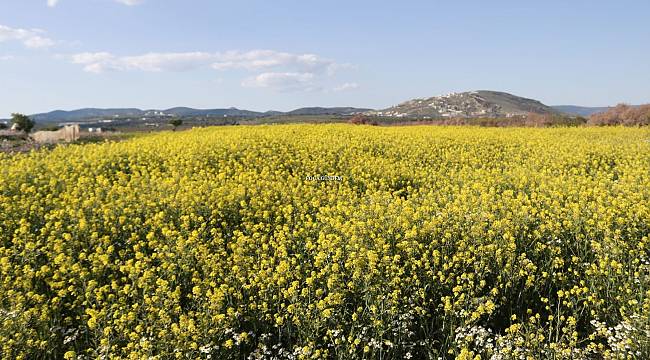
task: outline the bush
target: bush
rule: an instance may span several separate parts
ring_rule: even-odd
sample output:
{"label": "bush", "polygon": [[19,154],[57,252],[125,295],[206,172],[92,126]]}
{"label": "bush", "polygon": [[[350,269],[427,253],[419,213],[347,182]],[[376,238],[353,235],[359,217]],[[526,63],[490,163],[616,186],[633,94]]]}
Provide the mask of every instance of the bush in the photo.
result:
{"label": "bush", "polygon": [[639,106],[632,106],[625,104],[620,104],[615,107],[605,112],[592,115],[589,120],[589,124],[594,125],[623,125],[627,126],[650,125],[650,104],[647,104]]}
{"label": "bush", "polygon": [[358,125],[371,125],[375,126],[378,125],[378,122],[366,116],[362,115],[356,115],[354,116],[348,120],[348,123]]}
{"label": "bush", "polygon": [[527,115],[524,119],[524,123],[526,126],[539,127],[566,126],[576,126],[583,125],[587,123],[587,119],[583,117],[579,116],[571,116],[559,114],[536,114],[532,113]]}
{"label": "bush", "polygon": [[57,126],[47,126],[40,129],[38,130],[43,131],[57,131],[61,129],[61,127]]}
{"label": "bush", "polygon": [[35,125],[34,121],[33,121],[27,116],[23,114],[17,113],[13,113],[12,116],[12,120],[11,118],[12,123],[17,125],[18,130],[23,131],[27,134],[32,130]]}
{"label": "bush", "polygon": [[181,126],[183,124],[183,120],[179,118],[176,118],[169,121],[169,124],[173,126],[173,130],[175,131],[177,127]]}

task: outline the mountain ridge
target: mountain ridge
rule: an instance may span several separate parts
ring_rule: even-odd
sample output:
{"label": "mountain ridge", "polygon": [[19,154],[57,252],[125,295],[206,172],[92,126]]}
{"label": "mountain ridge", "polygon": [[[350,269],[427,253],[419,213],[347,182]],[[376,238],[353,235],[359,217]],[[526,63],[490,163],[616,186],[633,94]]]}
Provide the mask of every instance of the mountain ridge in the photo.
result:
{"label": "mountain ridge", "polygon": [[227,108],[201,109],[186,107],[174,107],[166,109],[112,108],[84,108],[72,110],[58,110],[30,115],[34,121],[44,123],[69,122],[80,122],[111,118],[136,118],[195,117],[237,117],[258,118],[278,116],[336,115],[350,115],[363,114],[376,116],[434,118],[457,117],[509,117],[531,113],[544,114],[562,114],[574,116],[587,116],[606,111],[612,107],[588,107],[573,105],[562,105],[548,106],[537,100],[515,95],[505,92],[489,90],[478,90],[430,97],[412,99],[382,110],[352,107],[304,107],[288,111],[252,111],[233,107]]}
{"label": "mountain ridge", "polygon": [[84,108],[66,111],[67,110],[56,110],[44,113],[33,114],[29,116],[35,121],[44,123],[70,121],[68,122],[91,120],[99,118],[116,117],[185,117],[191,116],[212,117],[260,117],[284,115],[348,115],[365,112],[371,109],[366,108],[344,107],[306,107],[284,112],[280,111],[270,111],[262,112],[233,108],[198,109],[186,107],[175,107],[163,110],[155,109],[144,110],[136,108]]}

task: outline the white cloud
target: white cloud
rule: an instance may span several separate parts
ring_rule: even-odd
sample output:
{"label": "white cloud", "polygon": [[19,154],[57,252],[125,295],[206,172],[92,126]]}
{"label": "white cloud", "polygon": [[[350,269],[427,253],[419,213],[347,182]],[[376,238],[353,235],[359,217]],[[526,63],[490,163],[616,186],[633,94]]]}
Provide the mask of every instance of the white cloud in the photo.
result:
{"label": "white cloud", "polygon": [[331,60],[322,58],[314,54],[295,54],[270,50],[253,50],[248,52],[230,51],[220,54],[217,61],[212,65],[216,70],[237,69],[257,70],[278,67],[285,67],[304,71],[333,73],[337,64]]}
{"label": "white cloud", "polygon": [[96,53],[82,53],[73,55],[71,58],[72,63],[77,64],[83,65],[86,72],[100,73],[106,70],[114,67],[115,56],[109,53],[105,52],[100,52]]}
{"label": "white cloud", "polygon": [[55,45],[55,42],[51,39],[45,37],[37,36],[31,36],[24,40],[24,44],[29,48],[46,48]]}
{"label": "white cloud", "polygon": [[210,53],[200,52],[176,53],[150,53],[141,55],[120,57],[106,52],[100,52],[96,53],[83,53],[72,55],[72,63],[84,65],[84,71],[98,73],[109,71],[123,71],[136,70],[150,72],[175,71],[187,71],[209,66],[215,61],[215,55]]}
{"label": "white cloud", "polygon": [[119,60],[129,69],[154,72],[169,71],[186,71],[208,66],[213,61],[215,56],[213,54],[202,52],[190,52],[186,53],[151,53],[143,55],[123,57]]}
{"label": "white cloud", "polygon": [[294,54],[269,50],[255,50],[247,52],[231,51],[220,53],[196,52],[174,53],[150,53],[132,56],[119,56],[105,52],[76,54],[71,57],[74,64],[91,65],[93,69],[104,71],[112,70],[117,71],[135,70],[148,71],[174,71],[191,70],[206,67],[210,67],[216,70],[223,70],[242,69],[252,71],[275,68],[281,68],[291,72],[310,72],[322,74],[331,74],[342,66],[331,60],[325,59],[313,54]]}
{"label": "white cloud", "polygon": [[47,5],[50,7],[55,7],[57,4],[59,0],[47,0]]}
{"label": "white cloud", "polygon": [[242,86],[254,88],[272,88],[277,90],[286,91],[309,90],[314,90],[315,88],[314,82],[315,76],[313,73],[306,73],[286,72],[282,73],[276,72],[267,72],[247,79],[242,82]]}
{"label": "white cloud", "polygon": [[9,61],[15,59],[15,57],[11,55],[0,55],[0,61]]}
{"label": "white cloud", "polygon": [[[205,52],[161,53],[151,53],[129,56],[118,56],[107,52],[87,53],[82,53],[71,56],[70,61],[75,64],[82,65],[85,72],[99,73],[111,71],[143,71],[147,72],[186,71],[202,69],[213,69],[219,71],[238,70],[257,74],[244,80],[241,86],[261,88],[272,88],[284,91],[289,90],[311,90],[319,88],[318,83],[331,76],[339,69],[347,67],[347,64],[339,64],[332,60],[326,59],[314,54],[297,54],[267,50],[254,50],[246,52],[232,51],[215,53]],[[344,84],[347,89],[355,86],[355,84]]]}
{"label": "white cloud", "polygon": [[334,88],[333,90],[337,92],[343,91],[356,89],[359,88],[359,84],[357,83],[344,83]]}
{"label": "white cloud", "polygon": [[39,29],[30,29],[12,28],[4,25],[0,25],[0,42],[18,41],[28,48],[46,48],[55,45],[55,41],[42,35],[44,31]]}

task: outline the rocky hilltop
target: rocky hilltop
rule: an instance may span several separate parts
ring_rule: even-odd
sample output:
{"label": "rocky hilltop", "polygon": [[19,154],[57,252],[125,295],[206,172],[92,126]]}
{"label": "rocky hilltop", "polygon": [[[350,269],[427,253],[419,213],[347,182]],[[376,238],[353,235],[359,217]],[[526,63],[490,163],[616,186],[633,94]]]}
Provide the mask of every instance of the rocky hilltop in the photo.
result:
{"label": "rocky hilltop", "polygon": [[387,109],[368,112],[369,115],[393,117],[419,117],[426,118],[459,117],[471,118],[476,117],[509,117],[531,113],[544,114],[551,114],[558,113],[558,111],[536,100],[525,98],[502,92],[480,90],[469,92],[455,93],[423,99],[413,99]]}

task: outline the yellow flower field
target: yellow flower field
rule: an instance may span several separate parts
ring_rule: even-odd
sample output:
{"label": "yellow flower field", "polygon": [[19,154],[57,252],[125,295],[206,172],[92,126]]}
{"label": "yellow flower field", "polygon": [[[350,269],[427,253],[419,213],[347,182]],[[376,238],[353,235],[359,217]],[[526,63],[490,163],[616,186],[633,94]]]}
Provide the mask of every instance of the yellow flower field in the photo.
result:
{"label": "yellow flower field", "polygon": [[284,125],[211,128],[144,136],[117,143],[61,146],[50,151],[0,156],[0,348],[2,359],[249,359],[430,359],[650,359],[650,130],[646,128],[571,128],[375,127],[344,125]]}

